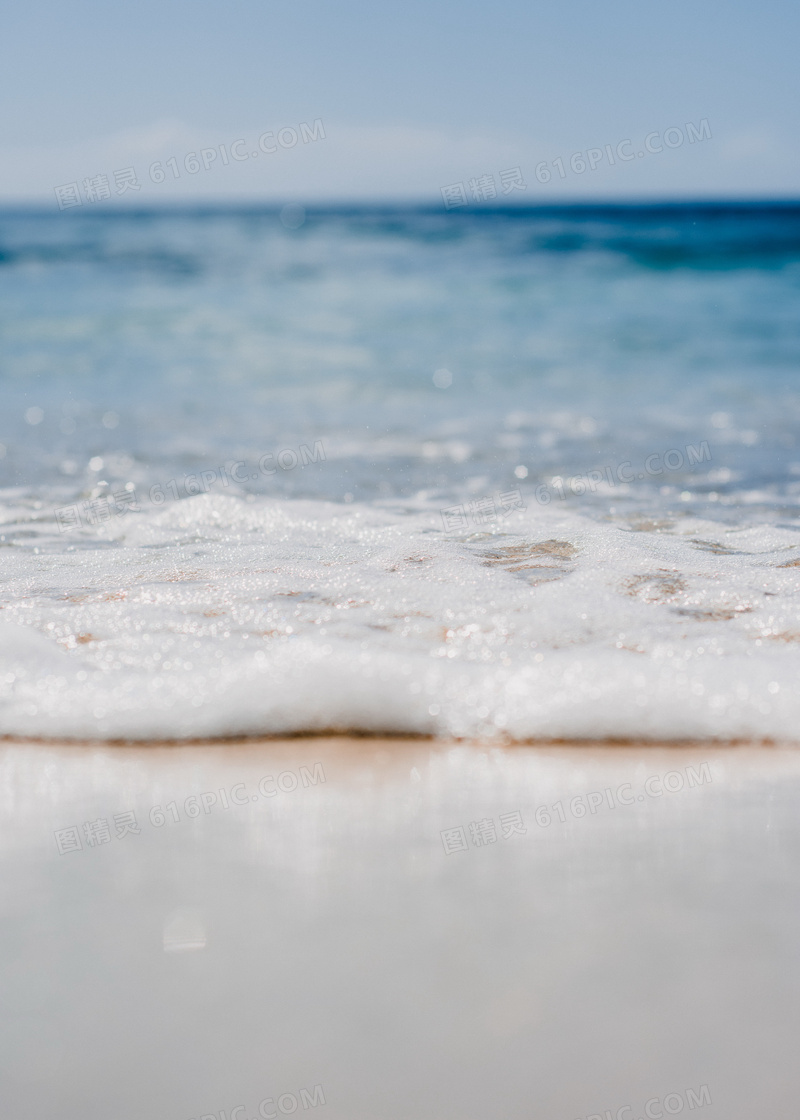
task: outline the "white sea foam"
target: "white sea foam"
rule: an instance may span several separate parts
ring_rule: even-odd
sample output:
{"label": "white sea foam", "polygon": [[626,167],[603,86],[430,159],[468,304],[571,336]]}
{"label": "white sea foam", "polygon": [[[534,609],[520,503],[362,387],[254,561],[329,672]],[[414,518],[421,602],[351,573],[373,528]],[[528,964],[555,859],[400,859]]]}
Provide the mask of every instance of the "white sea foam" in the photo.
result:
{"label": "white sea foam", "polygon": [[[94,531],[59,535],[44,523],[28,521],[28,534],[3,549],[5,577],[0,621],[0,734],[84,737],[177,738],[342,729],[485,737],[797,738],[800,714],[800,542],[791,528],[707,522],[688,516],[651,521],[629,517],[599,519],[555,505],[515,512],[479,533],[445,534],[439,512],[209,494],[115,518]],[[0,515],[8,526],[23,514],[9,502]]]}

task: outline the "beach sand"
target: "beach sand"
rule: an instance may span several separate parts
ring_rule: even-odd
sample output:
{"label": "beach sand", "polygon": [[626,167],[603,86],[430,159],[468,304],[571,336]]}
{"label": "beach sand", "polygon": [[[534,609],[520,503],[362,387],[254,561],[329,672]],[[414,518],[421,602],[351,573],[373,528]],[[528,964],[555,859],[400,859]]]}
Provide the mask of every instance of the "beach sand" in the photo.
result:
{"label": "beach sand", "polygon": [[425,740],[318,738],[181,744],[0,743],[2,858],[3,1115],[94,1120],[233,1120],[311,1112],[329,1120],[507,1120],[647,1117],[685,1113],[724,1120],[794,1119],[800,1079],[794,1050],[800,1018],[799,753],[791,747],[702,744],[542,744],[507,747]]}

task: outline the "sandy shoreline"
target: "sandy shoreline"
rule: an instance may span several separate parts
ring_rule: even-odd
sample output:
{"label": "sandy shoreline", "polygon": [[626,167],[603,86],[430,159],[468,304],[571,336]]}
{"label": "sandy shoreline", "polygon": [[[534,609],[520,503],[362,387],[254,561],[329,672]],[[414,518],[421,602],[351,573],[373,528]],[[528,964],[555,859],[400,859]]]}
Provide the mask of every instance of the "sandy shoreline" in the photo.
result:
{"label": "sandy shoreline", "polygon": [[522,748],[572,747],[578,749],[692,749],[766,748],[785,749],[800,748],[800,741],[750,738],[712,739],[582,738],[503,739],[443,738],[422,734],[335,731],[299,732],[294,734],[141,739],[121,738],[77,738],[7,735],[0,735],[0,745],[22,745],[37,746],[150,748],[159,747],[242,747],[273,746],[318,742],[330,744],[361,746],[367,749],[388,744],[398,747],[426,744],[438,749],[453,747],[469,747],[485,750],[500,750]]}
{"label": "sandy shoreline", "polygon": [[257,1117],[313,1099],[320,1120],[486,1120],[574,1120],[630,1105],[635,1119],[648,1101],[710,1100],[697,1115],[742,1120],[761,1114],[791,1120],[800,1083],[793,1047],[800,1021],[800,894],[796,873],[800,836],[800,751],[715,743],[547,743],[507,746],[420,739],[316,737],[144,744],[0,742],[0,985],[6,1009],[0,1073],[9,1115],[61,1115],[89,1120],[230,1120]]}

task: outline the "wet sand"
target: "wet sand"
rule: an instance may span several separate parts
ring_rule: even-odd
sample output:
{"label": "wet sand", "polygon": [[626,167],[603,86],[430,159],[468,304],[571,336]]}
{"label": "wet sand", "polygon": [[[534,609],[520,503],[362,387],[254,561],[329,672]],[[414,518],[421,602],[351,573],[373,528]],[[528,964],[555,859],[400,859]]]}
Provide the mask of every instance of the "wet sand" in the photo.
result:
{"label": "wet sand", "polygon": [[724,1120],[794,1119],[800,1078],[794,1053],[800,1014],[800,756],[792,746],[547,744],[501,748],[423,740],[321,738],[149,745],[0,742],[2,861],[0,981],[4,1011],[0,1079],[7,1115],[58,1115],[73,1120],[235,1120],[310,1112],[324,1120],[568,1120],[642,1117],[683,1113]]}

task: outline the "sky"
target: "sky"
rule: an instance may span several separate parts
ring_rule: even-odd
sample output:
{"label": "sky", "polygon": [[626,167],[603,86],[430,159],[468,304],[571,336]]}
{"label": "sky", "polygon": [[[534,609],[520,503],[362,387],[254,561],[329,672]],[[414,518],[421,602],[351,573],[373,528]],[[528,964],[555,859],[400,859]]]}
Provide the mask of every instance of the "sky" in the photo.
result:
{"label": "sky", "polygon": [[527,203],[597,199],[797,197],[800,193],[800,66],[800,5],[784,0],[679,0],[641,4],[626,0],[471,3],[448,0],[327,0],[225,0],[144,0],[124,6],[97,0],[28,0],[4,11],[0,51],[0,83],[5,111],[0,122],[0,201],[76,205],[60,188],[75,184],[82,205],[160,204],[183,200],[325,201],[410,200],[444,204],[443,187],[453,206],[491,200]]}

